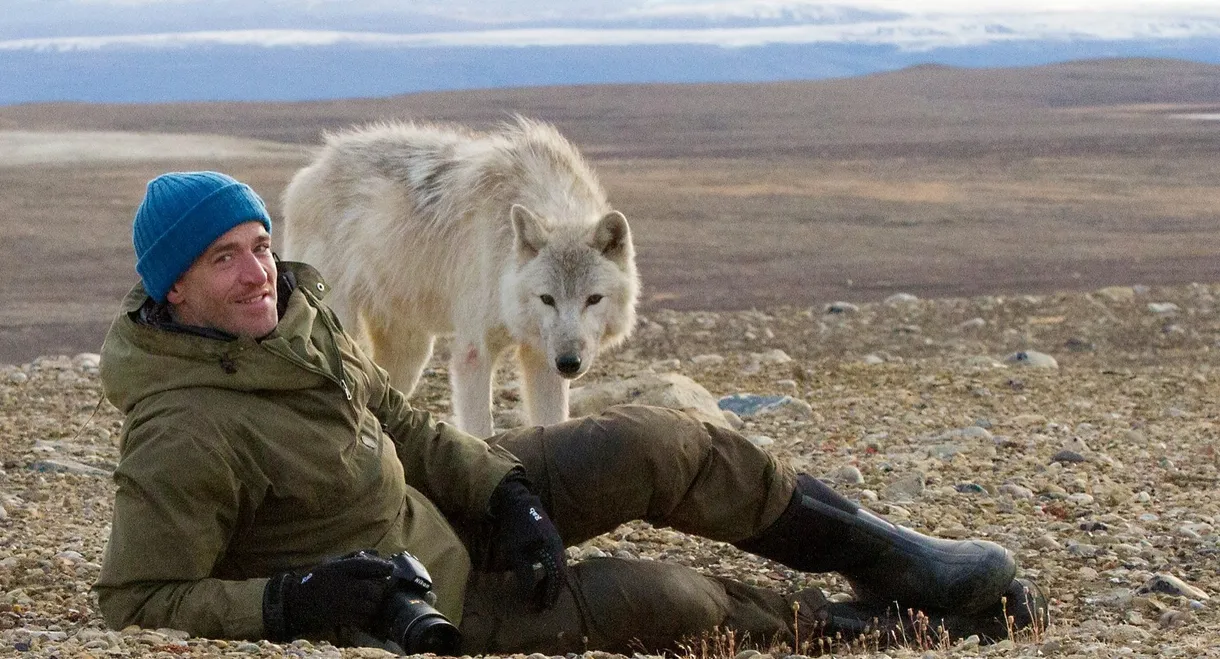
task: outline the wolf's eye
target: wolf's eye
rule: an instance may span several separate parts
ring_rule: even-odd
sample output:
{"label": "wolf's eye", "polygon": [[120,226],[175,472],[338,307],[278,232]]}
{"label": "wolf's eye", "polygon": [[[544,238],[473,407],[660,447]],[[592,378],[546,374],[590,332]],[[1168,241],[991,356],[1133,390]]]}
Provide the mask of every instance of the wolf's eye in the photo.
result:
{"label": "wolf's eye", "polygon": [[603,296],[599,294],[589,295],[586,301],[587,306],[597,305],[603,298]]}
{"label": "wolf's eye", "polygon": [[555,299],[550,294],[544,294],[540,296],[541,301],[546,305],[553,307],[555,306]]}

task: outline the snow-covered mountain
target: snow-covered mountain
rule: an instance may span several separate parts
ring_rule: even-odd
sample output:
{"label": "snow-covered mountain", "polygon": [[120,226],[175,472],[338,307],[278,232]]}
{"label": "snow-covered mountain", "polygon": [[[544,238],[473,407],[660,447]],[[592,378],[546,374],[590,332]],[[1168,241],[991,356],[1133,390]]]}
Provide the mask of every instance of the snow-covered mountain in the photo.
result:
{"label": "snow-covered mountain", "polygon": [[433,89],[612,82],[769,80],[854,75],[929,62],[970,66],[1037,64],[1081,57],[1154,56],[1220,62],[1220,1],[1076,0],[1067,11],[1061,1],[935,0],[913,4],[896,0],[842,0],[832,3],[792,0],[621,0],[615,3],[585,0],[423,0],[409,3],[373,0],[0,0],[0,103],[43,100],[144,101],[221,98],[258,100],[377,95]]}

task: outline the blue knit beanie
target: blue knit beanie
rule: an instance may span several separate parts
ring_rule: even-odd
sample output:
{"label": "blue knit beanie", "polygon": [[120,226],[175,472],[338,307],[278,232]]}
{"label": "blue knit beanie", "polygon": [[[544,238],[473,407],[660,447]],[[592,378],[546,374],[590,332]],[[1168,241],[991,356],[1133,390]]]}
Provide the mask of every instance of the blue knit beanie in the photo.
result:
{"label": "blue knit beanie", "polygon": [[261,221],[267,231],[271,233],[271,222],[263,200],[248,186],[222,173],[202,171],[167,173],[149,181],[144,199],[134,215],[133,240],[137,262],[136,267],[147,293],[158,302],[164,302],[168,292],[181,276],[213,241],[237,225],[250,221]]}

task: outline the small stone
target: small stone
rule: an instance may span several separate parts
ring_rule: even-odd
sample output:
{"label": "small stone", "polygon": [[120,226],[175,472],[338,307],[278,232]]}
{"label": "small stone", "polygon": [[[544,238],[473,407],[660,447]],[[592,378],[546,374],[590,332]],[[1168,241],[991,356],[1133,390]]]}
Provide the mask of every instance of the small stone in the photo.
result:
{"label": "small stone", "polygon": [[833,302],[825,306],[825,313],[830,314],[841,314],[856,313],[860,310],[857,305],[847,302]]}
{"label": "small stone", "polygon": [[1100,550],[1098,546],[1085,543],[1070,542],[1068,546],[1067,550],[1070,555],[1085,558],[1095,557]]}
{"label": "small stone", "polygon": [[1124,610],[1129,608],[1132,604],[1134,600],[1134,595],[1130,589],[1126,588],[1116,588],[1094,595],[1085,598],[1086,603],[1099,605],[1119,610]]}
{"label": "small stone", "polygon": [[84,557],[78,552],[70,550],[68,550],[57,553],[54,558],[74,563],[84,562]]}
{"label": "small stone", "polygon": [[765,409],[779,404],[785,396],[772,395],[768,396],[744,393],[721,397],[717,402],[720,409],[730,411],[741,417],[748,417],[756,414]]}
{"label": "small stone", "polygon": [[980,644],[980,637],[976,634],[972,634],[959,642],[958,644],[954,646],[954,650],[961,651],[972,651],[977,650]]}
{"label": "small stone", "polygon": [[1086,458],[1081,454],[1071,450],[1063,449],[1054,454],[1051,459],[1051,463],[1060,463],[1069,464],[1082,463],[1086,461]]}
{"label": "small stone", "polygon": [[958,445],[950,443],[933,445],[927,449],[927,453],[928,457],[938,459],[944,461],[950,461],[955,456],[964,452],[964,449]]}
{"label": "small stone", "polygon": [[1044,551],[1055,551],[1061,549],[1062,545],[1049,532],[1036,538],[1032,543],[1033,546]]}
{"label": "small stone", "polygon": [[849,485],[856,485],[865,483],[864,478],[859,468],[853,465],[843,465],[830,474],[830,479],[837,483]]}
{"label": "small stone", "polygon": [[779,401],[760,410],[757,414],[782,418],[801,419],[807,419],[813,417],[813,410],[811,405],[807,402],[801,399],[783,395]]}
{"label": "small stone", "polygon": [[980,317],[975,317],[959,324],[957,328],[964,330],[969,330],[981,328],[986,326],[986,321]]}
{"label": "small stone", "polygon": [[914,303],[918,301],[918,297],[914,295],[902,292],[898,292],[888,297],[882,302],[887,306],[894,306]]}
{"label": "small stone", "polygon": [[790,363],[794,361],[789,355],[782,350],[777,348],[763,353],[758,353],[757,357],[759,364],[783,364]]}
{"label": "small stone", "polygon": [[1014,416],[1010,421],[1012,425],[1020,427],[1028,427],[1042,425],[1046,424],[1047,421],[1045,416],[1039,414],[1029,413]]}
{"label": "small stone", "polygon": [[1100,636],[1105,640],[1116,643],[1128,645],[1138,642],[1143,642],[1150,638],[1151,633],[1137,626],[1127,624],[1111,625],[1104,629]]}
{"label": "small stone", "polygon": [[261,650],[258,644],[250,642],[240,642],[234,649],[238,652],[252,654],[259,654]]}
{"label": "small stone", "polygon": [[776,442],[773,438],[764,435],[751,435],[746,438],[753,444],[761,448],[772,445]]}
{"label": "small stone", "polygon": [[79,370],[89,372],[93,372],[97,371],[100,365],[100,355],[96,353],[80,353],[72,358],[72,365]]}
{"label": "small stone", "polygon": [[681,361],[675,358],[675,359],[660,360],[651,364],[652,371],[658,373],[672,373],[681,369]]}
{"label": "small stone", "polygon": [[730,410],[722,410],[723,415],[730,428],[736,430],[740,430],[745,427],[745,423],[737,414]]}
{"label": "small stone", "polygon": [[21,371],[13,371],[8,374],[8,382],[15,384],[22,384],[28,381],[28,375]]}
{"label": "small stone", "polygon": [[[381,648],[363,647],[347,649],[343,652],[342,656],[350,656],[359,659],[396,659],[400,655]],[[529,655],[528,659],[536,659],[540,656],[546,659],[545,655]],[[330,653],[323,653],[319,656],[326,657]],[[301,656],[293,654],[287,656]]]}
{"label": "small stone", "polygon": [[1210,596],[1202,590],[1183,581],[1174,575],[1162,573],[1154,576],[1142,585],[1139,589],[1140,594],[1159,593],[1177,596],[1183,596],[1188,598],[1202,601],[1209,600]]}
{"label": "small stone", "polygon": [[1127,302],[1134,299],[1136,292],[1133,287],[1125,286],[1111,286],[1097,290],[1096,294],[1113,302]]}
{"label": "small stone", "polygon": [[1082,338],[1076,337],[1071,337],[1064,342],[1064,348],[1071,352],[1081,353],[1084,352],[1092,352],[1096,350],[1096,345],[1092,342]]}
{"label": "small stone", "polygon": [[971,533],[961,524],[955,522],[939,527],[934,531],[933,535],[941,538],[952,539],[962,539],[968,537]]}
{"label": "small stone", "polygon": [[1006,483],[997,488],[1000,493],[1009,495],[1013,499],[1021,499],[1032,500],[1035,496],[1033,490],[1020,485],[1012,483]]}
{"label": "small stone", "polygon": [[923,493],[925,486],[925,478],[922,473],[916,472],[899,478],[890,484],[884,491],[884,496],[887,500],[894,501],[912,501],[917,498]]}
{"label": "small stone", "polygon": [[1150,303],[1146,306],[1152,313],[1159,314],[1171,314],[1179,311],[1179,307],[1174,303],[1168,302],[1166,303]]}
{"label": "small stone", "polygon": [[101,477],[109,477],[113,474],[109,471],[94,467],[72,460],[64,458],[54,458],[34,462],[29,468],[39,472],[59,472],[94,476]]}
{"label": "small stone", "polygon": [[1058,364],[1054,357],[1037,351],[1027,350],[1010,354],[1005,359],[1006,362],[1019,365],[1037,368],[1058,369]]}
{"label": "small stone", "polygon": [[869,354],[862,357],[862,362],[867,365],[877,365],[885,363],[885,360],[881,357],[875,354]]}
{"label": "small stone", "polygon": [[958,493],[967,494],[987,494],[987,489],[976,483],[969,482],[967,483],[960,483],[955,485],[954,488]]}
{"label": "small stone", "polygon": [[718,354],[702,354],[691,358],[692,364],[697,367],[707,367],[721,364],[725,362],[725,357]]}
{"label": "small stone", "polygon": [[1045,656],[1049,656],[1058,654],[1063,650],[1063,645],[1061,641],[1057,639],[1052,639],[1043,643],[1039,648],[1040,653]]}
{"label": "small stone", "polygon": [[1094,501],[1094,497],[1086,493],[1074,493],[1067,496],[1067,501],[1076,505],[1091,505]]}
{"label": "small stone", "polygon": [[1163,629],[1170,629],[1184,625],[1192,620],[1193,613],[1175,610],[1169,610],[1162,614],[1158,622],[1159,627]]}

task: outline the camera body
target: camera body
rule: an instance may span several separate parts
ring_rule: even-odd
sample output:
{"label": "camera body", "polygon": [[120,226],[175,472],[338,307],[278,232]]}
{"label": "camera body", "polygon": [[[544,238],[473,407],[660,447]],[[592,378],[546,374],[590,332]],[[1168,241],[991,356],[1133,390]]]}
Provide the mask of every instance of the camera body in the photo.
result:
{"label": "camera body", "polygon": [[382,610],[381,627],[387,639],[397,644],[408,654],[432,653],[437,655],[454,656],[458,654],[461,638],[458,628],[432,606],[435,602],[430,575],[423,564],[412,554],[404,551],[390,557],[393,568],[387,597]]}

